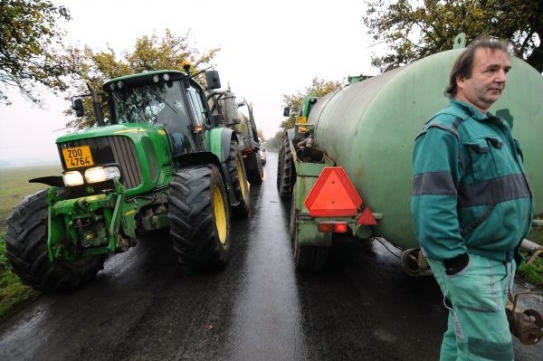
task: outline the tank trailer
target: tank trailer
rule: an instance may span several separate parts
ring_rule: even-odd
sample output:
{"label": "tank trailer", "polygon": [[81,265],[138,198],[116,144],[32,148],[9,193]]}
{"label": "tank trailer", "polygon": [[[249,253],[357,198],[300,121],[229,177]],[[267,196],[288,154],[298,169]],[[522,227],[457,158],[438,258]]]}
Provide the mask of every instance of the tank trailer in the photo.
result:
{"label": "tank trailer", "polygon": [[[407,65],[373,77],[353,77],[348,85],[320,98],[308,96],[296,115],[295,126],[286,132],[284,143],[279,151],[277,185],[279,196],[291,201],[290,227],[295,265],[298,270],[315,271],[324,267],[334,235],[345,234],[362,241],[383,240],[400,250],[403,269],[411,276],[432,275],[415,236],[410,209],[412,186],[412,157],[414,140],[426,120],[439,109],[445,107],[449,101],[444,92],[452,65],[462,49],[458,48],[435,54]],[[543,169],[540,165],[543,152],[543,113],[540,96],[543,92],[543,78],[536,70],[520,59],[514,57],[506,91],[490,110],[510,123],[515,137],[523,146],[525,167],[534,194],[537,216],[533,223],[534,232],[543,231]],[[524,344],[537,343],[543,336],[543,316],[534,310],[518,311],[515,298],[508,307],[512,331]],[[543,254],[543,247],[524,239],[522,248],[532,255],[528,262]],[[463,39],[460,35],[454,42],[463,46]],[[286,108],[284,116],[291,115]]]}

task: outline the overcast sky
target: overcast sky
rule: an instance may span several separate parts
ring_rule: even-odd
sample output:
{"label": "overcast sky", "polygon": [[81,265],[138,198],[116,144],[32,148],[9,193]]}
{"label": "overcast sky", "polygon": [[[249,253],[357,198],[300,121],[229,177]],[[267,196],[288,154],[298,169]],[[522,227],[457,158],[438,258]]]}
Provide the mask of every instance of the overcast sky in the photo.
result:
{"label": "overcast sky", "polygon": [[[183,36],[190,30],[193,47],[201,51],[218,47],[222,48],[214,60],[221,77],[223,88],[229,85],[235,94],[253,103],[256,124],[269,139],[276,133],[283,118],[281,105],[282,95],[304,92],[314,77],[328,81],[343,81],[349,75],[376,74],[377,70],[370,67],[371,55],[376,51],[362,21],[365,11],[364,0],[216,0],[178,1],[158,0],[148,1],[126,0],[51,0],[56,4],[66,5],[73,19],[64,25],[68,34],[64,42],[71,44],[90,45],[95,51],[104,50],[108,44],[118,53],[133,49],[137,38],[156,33],[160,39],[166,29],[170,29],[174,35]],[[11,98],[13,106],[0,105],[0,160],[27,159],[35,156],[57,158],[55,139],[64,133],[62,129],[68,120],[61,112],[70,105],[44,90],[43,94],[47,95],[46,109],[40,109],[15,94]]]}

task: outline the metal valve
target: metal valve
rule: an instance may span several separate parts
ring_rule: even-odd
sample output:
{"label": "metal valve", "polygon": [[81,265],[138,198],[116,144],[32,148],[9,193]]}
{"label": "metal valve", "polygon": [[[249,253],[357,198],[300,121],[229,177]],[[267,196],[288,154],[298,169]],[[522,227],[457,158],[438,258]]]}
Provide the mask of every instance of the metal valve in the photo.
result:
{"label": "metal valve", "polygon": [[[521,293],[514,296],[513,303],[509,300],[507,301],[506,312],[510,328],[510,332],[521,341],[521,343],[528,345],[533,345],[539,342],[543,337],[543,316],[538,312],[532,309],[530,309],[523,311],[519,310],[516,306],[517,299],[519,295],[528,293]],[[530,293],[538,293],[536,292],[527,292]]]}

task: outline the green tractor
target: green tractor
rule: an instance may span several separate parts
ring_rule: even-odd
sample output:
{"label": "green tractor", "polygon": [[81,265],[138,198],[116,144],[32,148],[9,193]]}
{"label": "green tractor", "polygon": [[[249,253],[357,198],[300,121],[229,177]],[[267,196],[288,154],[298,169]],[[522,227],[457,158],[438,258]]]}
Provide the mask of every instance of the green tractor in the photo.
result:
{"label": "green tractor", "polygon": [[[89,85],[97,126],[72,134],[61,136],[56,141],[63,171],[62,175],[36,178],[29,181],[47,184],[49,188],[27,197],[18,204],[7,221],[6,254],[14,272],[24,283],[38,290],[70,289],[93,280],[109,255],[125,251],[134,246],[141,234],[168,228],[174,251],[183,266],[192,270],[223,267],[228,263],[231,249],[231,218],[249,216],[249,190],[244,163],[235,131],[224,124],[220,110],[213,113],[208,106],[210,93],[221,86],[218,72],[210,69],[205,72],[207,87],[201,86],[186,66],[184,71],[162,70],[120,77],[106,82],[102,87],[109,116],[105,119],[99,95]],[[84,116],[83,99],[75,97],[72,106],[78,116]]]}
{"label": "green tractor", "polygon": [[285,135],[285,139],[279,150],[277,174],[277,187],[280,197],[287,200],[291,199],[296,181],[296,171],[294,163],[294,157],[289,144],[292,142],[298,143],[308,136],[308,130],[307,122],[309,115],[315,104],[319,101],[320,97],[316,97],[311,92],[304,100],[298,110],[295,110],[295,114],[291,116],[291,108],[284,108],[283,116],[288,117],[294,116],[295,127],[288,129]]}
{"label": "green tractor", "polygon": [[[208,95],[209,104],[213,114],[216,107],[221,111],[224,124],[234,130],[238,139],[241,152],[243,156],[248,182],[252,185],[258,185],[262,183],[264,174],[262,159],[259,153],[262,148],[262,145],[258,135],[257,128],[254,118],[252,105],[245,99],[238,102],[235,94],[230,89],[214,91]],[[238,110],[243,107],[246,107],[246,114]]]}

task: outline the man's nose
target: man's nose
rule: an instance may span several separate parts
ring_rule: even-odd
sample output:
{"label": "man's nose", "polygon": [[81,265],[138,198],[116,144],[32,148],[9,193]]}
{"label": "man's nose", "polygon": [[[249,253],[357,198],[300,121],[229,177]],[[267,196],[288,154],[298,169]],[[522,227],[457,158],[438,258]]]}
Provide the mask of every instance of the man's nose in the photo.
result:
{"label": "man's nose", "polygon": [[501,69],[503,70],[499,70],[496,74],[495,82],[500,83],[505,83],[507,79],[507,75],[505,71],[505,70]]}

